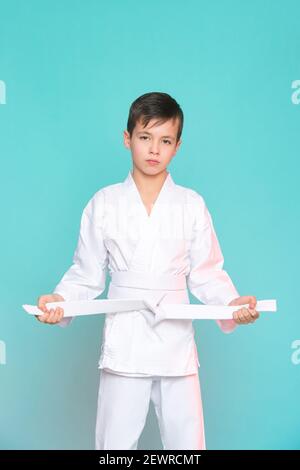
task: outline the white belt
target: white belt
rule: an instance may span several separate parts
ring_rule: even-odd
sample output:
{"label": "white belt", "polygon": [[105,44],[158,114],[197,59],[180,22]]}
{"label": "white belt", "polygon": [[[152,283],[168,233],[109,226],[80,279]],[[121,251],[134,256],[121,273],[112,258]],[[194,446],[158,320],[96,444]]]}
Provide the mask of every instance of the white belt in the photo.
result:
{"label": "white belt", "polygon": [[[47,309],[59,307],[64,308],[64,317],[72,317],[84,315],[99,314],[124,313],[146,309],[151,311],[155,316],[154,325],[165,319],[178,319],[182,320],[199,319],[224,320],[233,318],[233,312],[243,307],[248,307],[248,304],[235,306],[188,304],[168,303],[160,303],[167,294],[160,291],[186,290],[186,276],[171,276],[167,274],[158,276],[150,273],[138,273],[129,271],[119,272],[112,272],[111,280],[113,285],[120,287],[133,288],[141,291],[138,299],[134,298],[105,299],[85,301],[72,301],[52,302],[46,303]],[[276,304],[276,300],[259,300],[256,305],[256,310],[260,312],[275,312],[277,309]],[[29,305],[22,305],[26,312],[33,315],[41,315],[42,311],[37,306]],[[147,297],[147,291],[151,291],[151,299],[142,297]]]}
{"label": "white belt", "polygon": [[170,291],[177,290],[184,290],[187,288],[186,279],[186,275],[174,275],[164,274],[156,275],[152,273],[148,273],[131,271],[116,271],[111,273],[111,281],[115,286],[120,287],[127,287],[136,289],[151,290],[166,290]]}

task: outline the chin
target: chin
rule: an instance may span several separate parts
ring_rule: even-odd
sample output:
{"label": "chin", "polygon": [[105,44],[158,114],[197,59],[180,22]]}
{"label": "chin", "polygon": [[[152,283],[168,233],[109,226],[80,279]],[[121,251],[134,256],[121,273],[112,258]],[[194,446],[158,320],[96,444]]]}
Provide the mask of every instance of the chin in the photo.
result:
{"label": "chin", "polygon": [[162,166],[161,163],[157,166],[151,166],[140,164],[142,165],[135,165],[138,170],[139,171],[144,174],[147,175],[156,175],[166,171],[167,169],[167,167],[166,166]]}
{"label": "chin", "polygon": [[151,168],[147,168],[143,170],[144,173],[148,175],[154,175],[154,174],[156,175],[165,171],[165,168],[149,167]]}

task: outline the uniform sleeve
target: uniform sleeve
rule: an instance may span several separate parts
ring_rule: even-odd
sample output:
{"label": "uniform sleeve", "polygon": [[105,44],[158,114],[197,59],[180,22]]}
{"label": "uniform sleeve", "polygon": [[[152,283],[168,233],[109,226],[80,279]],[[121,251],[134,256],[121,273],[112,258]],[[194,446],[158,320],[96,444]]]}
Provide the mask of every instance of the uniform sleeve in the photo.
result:
{"label": "uniform sleeve", "polygon": [[[211,216],[202,197],[197,192],[194,201],[195,205],[194,210],[196,214],[190,251],[190,271],[187,280],[188,287],[192,294],[204,304],[217,305],[228,305],[231,301],[240,296],[227,272],[223,268],[224,260],[214,228]],[[230,333],[236,328],[237,324],[232,320],[215,320],[224,333]]]}
{"label": "uniform sleeve", "polygon": [[[54,289],[54,293],[60,294],[66,301],[77,300],[91,300],[99,296],[105,289],[107,261],[107,251],[104,244],[102,231],[104,212],[104,197],[100,190],[88,203],[84,209],[81,217],[80,230],[77,246],[73,258],[73,263],[67,271]],[[73,318],[69,317],[61,320],[58,324],[61,326],[67,326]]]}

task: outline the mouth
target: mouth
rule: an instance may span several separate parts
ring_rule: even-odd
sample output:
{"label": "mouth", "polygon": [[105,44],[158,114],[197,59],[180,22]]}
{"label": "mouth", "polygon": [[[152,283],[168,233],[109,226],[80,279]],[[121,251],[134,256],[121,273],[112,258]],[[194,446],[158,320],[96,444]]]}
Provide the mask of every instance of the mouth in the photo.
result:
{"label": "mouth", "polygon": [[149,159],[145,160],[151,165],[154,165],[159,163],[159,161],[154,159]]}

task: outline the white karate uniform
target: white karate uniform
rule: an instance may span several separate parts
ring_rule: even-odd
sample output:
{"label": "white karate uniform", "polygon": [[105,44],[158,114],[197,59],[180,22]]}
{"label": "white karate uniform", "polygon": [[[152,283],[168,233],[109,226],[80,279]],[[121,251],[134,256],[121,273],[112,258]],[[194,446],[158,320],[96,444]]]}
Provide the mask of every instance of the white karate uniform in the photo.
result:
{"label": "white karate uniform", "polygon": [[205,449],[204,423],[199,379],[197,373],[186,376],[170,377],[130,377],[113,374],[102,368],[101,373],[98,400],[98,407],[96,429],[96,450],[107,450],[117,449],[136,450],[140,436],[145,424],[150,402],[152,400],[157,418],[162,442],[164,449],[181,450],[201,450]]}
{"label": "white karate uniform", "polygon": [[[146,298],[157,301],[164,293],[162,303],[189,303],[188,288],[202,303],[226,305],[239,295],[228,274],[223,268],[223,258],[210,215],[202,196],[195,191],[175,184],[169,172],[149,216],[147,212],[130,171],[124,182],[107,186],[99,190],[89,201],[82,214],[79,239],[73,259],[73,264],[53,291],[68,300],[93,300],[104,291],[107,269],[111,277],[108,298]],[[147,406],[150,386],[156,376],[165,381],[168,376],[173,381],[184,376],[191,382],[191,375],[198,378],[198,368],[199,364],[192,320],[165,320],[153,327],[153,313],[147,310],[124,313],[107,314],[104,325],[99,366],[102,370],[101,380],[110,373],[116,374],[114,378],[104,380],[111,385],[102,386],[103,394],[107,393],[120,397],[121,385],[116,395],[111,390],[112,384],[125,383],[125,375],[132,385],[134,378],[147,379],[144,386],[148,392],[142,414]],[[98,426],[100,426],[99,413],[102,417],[102,431],[97,430],[97,436],[101,435],[101,442],[106,443],[105,432],[112,429],[108,424],[112,418],[108,404],[106,411],[98,404]],[[237,326],[233,320],[216,320],[223,332],[230,332]],[[178,404],[190,398],[190,392],[177,396]],[[173,422],[168,413],[161,413],[168,422]],[[70,322],[70,318],[64,318],[61,323],[63,327]],[[135,426],[132,422],[124,420],[124,427]],[[202,411],[197,415],[198,423],[202,420]],[[163,404],[157,406],[166,406],[168,400],[166,394]],[[121,427],[113,431],[117,437]],[[124,397],[129,387],[124,385]],[[103,403],[110,399],[103,395]]]}

